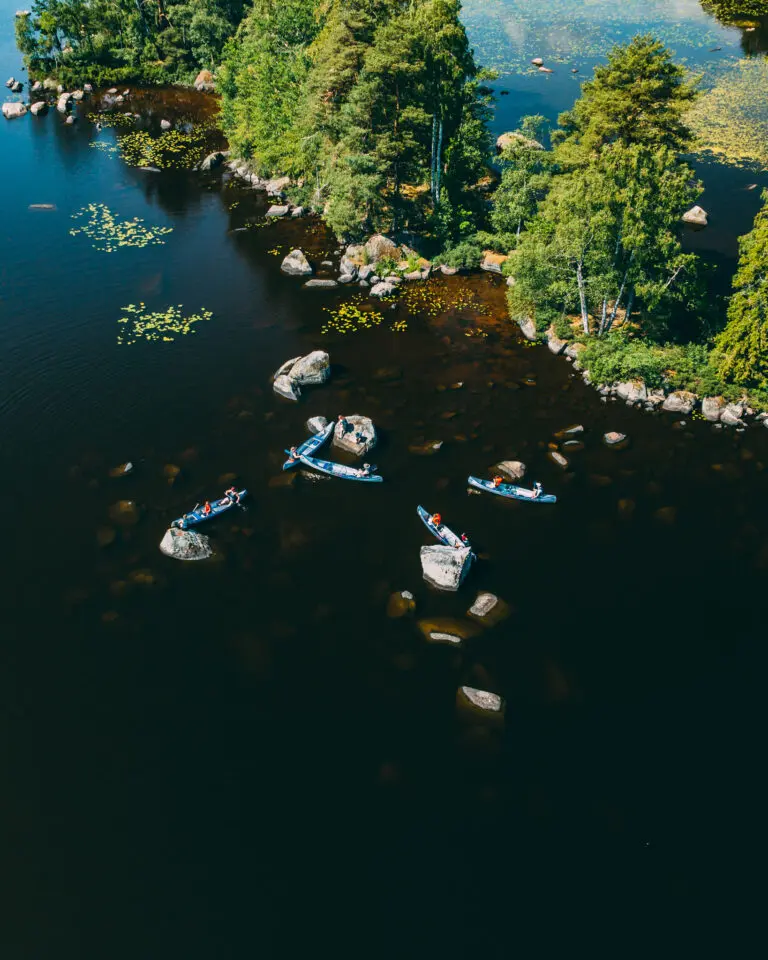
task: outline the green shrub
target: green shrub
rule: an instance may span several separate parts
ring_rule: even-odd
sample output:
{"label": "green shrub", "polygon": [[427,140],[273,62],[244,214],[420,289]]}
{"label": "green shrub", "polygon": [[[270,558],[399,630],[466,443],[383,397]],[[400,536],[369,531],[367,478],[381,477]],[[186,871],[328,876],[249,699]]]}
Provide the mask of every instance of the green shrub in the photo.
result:
{"label": "green shrub", "polygon": [[476,269],[482,260],[483,252],[481,246],[473,240],[467,240],[457,244],[443,252],[439,257],[435,258],[435,262],[451,268],[462,269]]}
{"label": "green shrub", "polygon": [[394,274],[398,271],[398,261],[391,257],[383,257],[377,262],[376,269],[377,275],[381,277]]}

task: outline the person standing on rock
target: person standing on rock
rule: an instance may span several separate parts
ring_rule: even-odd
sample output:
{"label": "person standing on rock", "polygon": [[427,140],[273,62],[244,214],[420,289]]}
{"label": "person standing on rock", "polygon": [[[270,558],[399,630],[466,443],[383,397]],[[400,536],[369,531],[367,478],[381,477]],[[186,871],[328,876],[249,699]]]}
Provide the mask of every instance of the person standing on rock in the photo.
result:
{"label": "person standing on rock", "polygon": [[343,436],[352,431],[353,427],[351,423],[347,420],[345,416],[339,414],[338,419],[338,423],[340,424]]}

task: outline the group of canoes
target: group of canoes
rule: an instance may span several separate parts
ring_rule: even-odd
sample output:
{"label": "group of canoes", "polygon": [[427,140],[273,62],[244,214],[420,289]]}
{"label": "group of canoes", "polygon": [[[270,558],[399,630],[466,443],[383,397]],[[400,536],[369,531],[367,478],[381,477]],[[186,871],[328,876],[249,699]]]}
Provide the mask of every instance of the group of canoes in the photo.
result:
{"label": "group of canoes", "polygon": [[[331,437],[336,423],[332,422],[298,446],[285,451],[289,455],[282,468],[287,471],[300,463],[319,472],[334,477],[362,482],[382,482],[384,478],[377,474],[375,465],[365,464],[359,469],[311,456]],[[498,475],[490,481],[469,475],[468,482],[470,487],[507,498],[540,503],[556,503],[555,495],[544,494],[540,484],[536,483],[532,490],[506,482]],[[238,506],[247,495],[247,490],[238,491],[232,486],[221,499],[205,502],[172,522],[171,526],[184,530],[210,519]],[[458,548],[470,546],[465,533],[459,536],[444,525],[439,514],[430,514],[419,505],[417,512],[427,527],[442,544]]]}

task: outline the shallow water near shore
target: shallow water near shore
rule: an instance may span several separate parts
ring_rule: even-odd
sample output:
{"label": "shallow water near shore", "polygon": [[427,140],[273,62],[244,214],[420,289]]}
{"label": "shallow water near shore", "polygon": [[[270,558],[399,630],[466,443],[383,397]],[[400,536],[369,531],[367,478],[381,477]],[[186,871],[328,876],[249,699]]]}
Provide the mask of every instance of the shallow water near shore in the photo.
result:
{"label": "shallow water near shore", "polygon": [[[699,419],[647,414],[599,399],[562,359],[522,341],[506,319],[503,282],[487,275],[433,280],[423,287],[426,309],[384,305],[381,325],[344,336],[320,333],[328,312],[357,294],[306,290],[279,271],[282,254],[299,244],[317,267],[337,246],[313,220],[263,225],[266,200],[218,174],[137,171],[89,142],[114,143],[114,130],[94,131],[81,107],[74,127],[54,112],[0,124],[3,217],[0,227],[0,427],[6,542],[0,680],[3,832],[6,872],[4,955],[13,958],[289,956],[305,945],[348,944],[364,955],[484,949],[498,957],[557,902],[621,915],[638,893],[664,907],[700,901],[740,864],[733,851],[750,835],[761,693],[763,594],[768,568],[768,522],[764,510],[768,430],[718,431]],[[381,436],[373,458],[386,482],[373,487],[281,474],[284,448],[305,439],[308,416],[371,415]],[[170,519],[236,480],[250,491],[247,510],[209,525],[216,561],[176,564],[156,549]],[[514,608],[511,618],[456,648],[426,644],[413,621],[386,618],[388,595],[407,588],[416,595],[418,618],[463,617],[479,590],[493,590]],[[457,595],[436,595],[421,581],[419,546],[431,541],[415,512],[419,502],[470,536],[481,559]],[[726,266],[759,201],[734,172],[712,164],[714,228],[690,238]],[[172,230],[161,245],[102,252],[70,232],[71,216],[91,202]],[[465,478],[503,459],[520,459],[559,501],[551,508],[467,495]],[[144,302],[148,311],[213,312],[174,342],[117,343],[123,306]],[[273,395],[269,376],[285,359],[319,348],[330,351],[334,376],[293,405]],[[469,721],[455,706],[462,683],[499,693],[507,700],[504,726]],[[198,97],[136,91],[130,106],[155,125],[199,110]],[[583,444],[563,471],[546,456],[557,430],[583,423]],[[18,70],[4,22],[0,53],[6,75]],[[610,429],[628,434],[628,448],[611,451],[600,439]],[[435,456],[416,456],[410,447],[443,440]],[[117,479],[108,472],[129,459],[135,470]]]}

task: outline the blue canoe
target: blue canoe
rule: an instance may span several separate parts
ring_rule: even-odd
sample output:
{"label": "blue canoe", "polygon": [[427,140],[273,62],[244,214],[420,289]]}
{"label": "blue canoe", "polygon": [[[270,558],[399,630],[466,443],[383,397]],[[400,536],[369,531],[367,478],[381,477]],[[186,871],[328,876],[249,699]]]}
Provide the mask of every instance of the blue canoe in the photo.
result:
{"label": "blue canoe", "polygon": [[[293,468],[300,462],[298,458],[302,455],[310,456],[326,442],[333,432],[335,427],[335,422],[332,421],[321,431],[311,437],[296,448],[297,452],[297,459],[287,459],[282,467],[283,471]],[[290,456],[290,451],[286,450],[285,452]]]}
{"label": "blue canoe", "polygon": [[557,499],[556,495],[545,494],[535,497],[534,491],[511,484],[503,483],[496,487],[491,480],[484,480],[470,475],[468,482],[471,487],[503,497],[537,503],[555,503]]}
{"label": "blue canoe", "polygon": [[[234,507],[238,505],[227,497],[217,500],[211,501],[211,512],[207,515],[203,513],[203,505],[199,505],[182,517],[177,519],[172,522],[171,526],[183,529],[202,523],[230,510]],[[238,495],[241,503],[247,494],[247,490],[241,490]]]}
{"label": "blue canoe", "polygon": [[470,547],[469,542],[465,542],[444,524],[441,524],[439,528],[432,522],[432,514],[429,514],[423,507],[419,505],[417,511],[420,518],[436,539],[447,546],[458,548],[466,547]]}
{"label": "blue canoe", "polygon": [[303,464],[311,468],[331,476],[343,479],[372,483],[383,482],[383,477],[377,474],[370,474],[366,475],[362,470],[350,467],[337,463],[313,458],[305,455],[301,455],[300,459]]}

